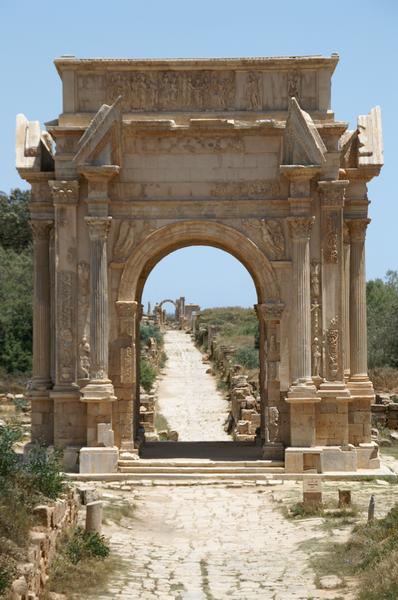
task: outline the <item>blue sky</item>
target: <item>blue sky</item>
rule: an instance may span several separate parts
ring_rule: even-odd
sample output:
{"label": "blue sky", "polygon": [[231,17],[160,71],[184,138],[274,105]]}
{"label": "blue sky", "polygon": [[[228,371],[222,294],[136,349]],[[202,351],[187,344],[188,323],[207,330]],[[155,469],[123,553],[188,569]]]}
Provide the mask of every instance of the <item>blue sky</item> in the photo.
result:
{"label": "blue sky", "polygon": [[[0,146],[0,189],[7,192],[14,187],[26,187],[14,169],[15,114],[22,111],[29,119],[39,119],[42,123],[59,115],[61,108],[61,85],[52,61],[63,54],[73,54],[78,57],[184,57],[298,55],[339,53],[340,61],[333,78],[332,106],[338,120],[347,120],[354,128],[357,114],[366,114],[374,105],[381,104],[386,162],[380,178],[369,185],[371,225],[368,230],[367,249],[367,278],[382,277],[388,269],[398,269],[397,235],[398,201],[396,188],[398,127],[397,122],[398,91],[397,74],[398,48],[398,2],[394,0],[335,0],[331,2],[286,0],[282,2],[251,0],[241,2],[234,0],[148,0],[144,2],[132,0],[71,0],[67,2],[55,0],[0,0],[0,63],[2,76]],[[220,251],[207,248],[188,248],[168,256],[151,273],[145,289],[144,301],[185,295],[188,301],[198,302],[204,306],[221,305],[251,305],[256,301],[253,284],[245,269],[233,258]]]}

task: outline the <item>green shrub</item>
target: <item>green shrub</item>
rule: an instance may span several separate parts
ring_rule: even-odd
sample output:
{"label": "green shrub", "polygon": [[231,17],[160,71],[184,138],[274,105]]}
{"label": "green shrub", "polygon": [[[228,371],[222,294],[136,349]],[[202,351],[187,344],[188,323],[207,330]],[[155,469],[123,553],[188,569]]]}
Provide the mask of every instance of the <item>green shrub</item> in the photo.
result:
{"label": "green shrub", "polygon": [[25,467],[26,472],[28,473],[31,479],[31,485],[36,491],[51,499],[55,499],[65,490],[65,482],[62,474],[60,470],[60,461],[61,455],[57,452],[50,452],[43,446],[37,444],[29,451],[29,459]]}
{"label": "green shrub", "polygon": [[[6,478],[15,472],[18,467],[18,457],[13,448],[14,444],[22,439],[22,431],[20,427],[11,425],[3,427],[0,426],[0,478]],[[0,490],[1,488],[1,479],[0,481]]]}
{"label": "green shrub", "polygon": [[156,379],[157,374],[156,370],[145,358],[141,358],[140,363],[140,383],[144,390],[148,392],[151,390]]}
{"label": "green shrub", "polygon": [[140,338],[143,343],[146,344],[150,338],[154,338],[158,345],[159,346],[163,346],[164,337],[160,329],[157,325],[147,324],[140,324]]}
{"label": "green shrub", "polygon": [[235,351],[234,355],[237,362],[243,366],[249,369],[254,369],[259,367],[259,357],[258,350],[252,346],[242,346]]}
{"label": "green shrub", "polygon": [[97,558],[104,559],[109,555],[110,549],[105,539],[105,537],[98,534],[84,531],[81,527],[77,527],[72,534],[67,543],[65,549],[65,554],[70,562],[75,565],[82,560],[90,558]]}

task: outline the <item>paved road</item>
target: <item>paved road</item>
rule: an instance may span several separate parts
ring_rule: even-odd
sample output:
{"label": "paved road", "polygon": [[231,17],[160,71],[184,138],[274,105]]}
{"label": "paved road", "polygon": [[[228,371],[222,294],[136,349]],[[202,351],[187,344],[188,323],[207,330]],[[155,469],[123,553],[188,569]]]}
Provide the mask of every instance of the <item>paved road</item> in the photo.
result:
{"label": "paved road", "polygon": [[113,577],[107,593],[93,596],[98,600],[120,599],[139,600],[305,600],[331,599],[342,596],[349,597],[345,590],[321,590],[316,588],[303,543],[325,535],[318,523],[311,519],[295,522],[286,519],[272,500],[270,489],[255,485],[238,487],[216,486],[167,486],[143,487],[113,491],[107,490],[105,499],[114,506],[122,499],[134,503],[135,511],[132,518],[122,519],[119,525],[108,524],[103,532],[110,537],[114,553],[124,561],[125,567]]}
{"label": "paved road", "polygon": [[167,420],[171,429],[178,431],[180,441],[224,441],[232,439],[224,430],[224,426],[228,413],[228,403],[217,389],[215,377],[205,372],[210,366],[202,363],[202,354],[194,345],[189,335],[182,331],[169,330],[165,332],[165,351],[168,358],[164,372],[159,381],[158,396],[159,410]]}

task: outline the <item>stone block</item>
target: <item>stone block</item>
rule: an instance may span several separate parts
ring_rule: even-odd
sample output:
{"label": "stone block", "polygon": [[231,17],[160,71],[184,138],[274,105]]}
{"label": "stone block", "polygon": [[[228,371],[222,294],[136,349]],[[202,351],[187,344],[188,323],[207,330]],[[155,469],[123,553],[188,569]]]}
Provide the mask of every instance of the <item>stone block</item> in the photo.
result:
{"label": "stone block", "polygon": [[285,449],[285,473],[303,473],[303,451],[297,451],[292,448]]}
{"label": "stone block", "polygon": [[36,524],[49,529],[52,525],[52,520],[53,516],[54,508],[47,505],[38,505],[33,508],[33,513],[35,520]]}
{"label": "stone block", "polygon": [[89,447],[85,447],[80,450],[80,460],[79,471],[80,473],[95,474],[116,473],[118,466],[118,447],[109,448]]}

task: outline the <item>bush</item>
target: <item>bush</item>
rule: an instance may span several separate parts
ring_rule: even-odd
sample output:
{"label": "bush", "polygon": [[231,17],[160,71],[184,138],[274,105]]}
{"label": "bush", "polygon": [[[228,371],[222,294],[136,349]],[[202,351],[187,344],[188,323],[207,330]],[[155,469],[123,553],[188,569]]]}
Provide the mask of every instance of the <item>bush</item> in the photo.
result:
{"label": "bush", "polygon": [[4,481],[1,483],[1,478],[6,478],[15,473],[18,467],[18,457],[13,448],[15,443],[21,440],[22,436],[22,431],[20,427],[9,425],[5,427],[0,426],[0,491],[4,485]]}
{"label": "bush", "polygon": [[32,487],[38,492],[51,499],[56,499],[65,489],[65,482],[62,474],[60,471],[60,464],[61,454],[58,452],[50,452],[43,446],[37,444],[30,450],[28,463],[26,464],[25,469],[30,478]]}
{"label": "bush", "polygon": [[156,370],[145,358],[141,358],[140,363],[140,383],[146,392],[150,392],[156,379],[157,374]]}
{"label": "bush", "polygon": [[380,279],[372,280],[367,283],[367,303],[368,325],[368,360],[370,368],[387,366],[392,367],[398,367],[398,271],[388,271],[386,275],[385,281]]}
{"label": "bush", "polygon": [[249,369],[254,369],[259,367],[259,354],[255,347],[251,346],[244,346],[239,348],[238,348],[234,354],[236,361],[243,366]]}
{"label": "bush", "polygon": [[109,546],[106,541],[104,536],[102,536],[97,533],[92,533],[84,531],[81,527],[77,527],[66,544],[65,553],[70,562],[75,565],[82,560],[89,558],[98,558],[103,559],[109,556],[110,550]]}
{"label": "bush", "polygon": [[155,325],[149,324],[140,324],[140,338],[143,343],[146,344],[150,338],[154,338],[159,347],[163,346],[164,338],[163,340],[163,335],[159,327]]}

